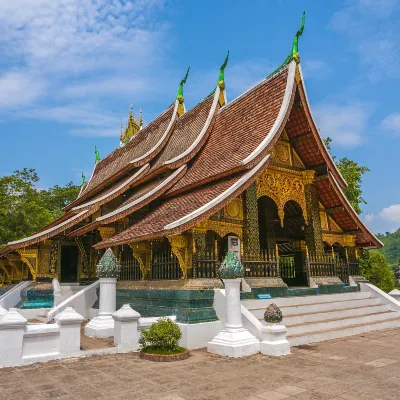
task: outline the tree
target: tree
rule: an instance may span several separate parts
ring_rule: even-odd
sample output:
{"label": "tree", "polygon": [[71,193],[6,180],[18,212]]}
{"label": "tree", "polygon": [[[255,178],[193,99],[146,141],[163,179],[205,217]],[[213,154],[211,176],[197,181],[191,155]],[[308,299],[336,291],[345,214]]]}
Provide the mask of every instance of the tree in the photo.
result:
{"label": "tree", "polygon": [[386,256],[388,263],[393,267],[397,267],[400,263],[400,227],[398,230],[392,233],[388,232],[384,234],[378,234],[377,237],[384,245],[385,246],[381,249],[379,251]]}
{"label": "tree", "polygon": [[69,204],[77,198],[80,188],[79,186],[75,186],[71,180],[64,188],[58,185],[56,185],[48,190],[44,190],[40,192],[48,210],[52,213],[54,220],[62,215],[63,215],[63,209]]}
{"label": "tree", "polygon": [[361,275],[385,292],[389,292],[394,289],[395,285],[395,281],[394,274],[392,270],[389,266],[384,255],[378,252],[374,251],[362,251],[359,260],[359,267]]}
{"label": "tree", "polygon": [[28,236],[41,229],[63,213],[62,208],[77,196],[79,188],[70,183],[65,187],[56,186],[48,190],[38,190],[36,185],[39,181],[39,177],[34,169],[29,169],[25,168],[21,171],[17,170],[11,176],[5,176],[0,178],[0,245],[4,246],[7,242],[17,240]]}
{"label": "tree", "polygon": [[[362,189],[361,187],[363,174],[370,171],[368,167],[360,165],[356,161],[348,159],[346,156],[336,161],[336,156],[332,156],[340,172],[346,181],[348,185],[348,187],[344,189],[344,193],[352,206],[359,215],[362,211],[360,205],[363,204],[368,204],[362,196]],[[330,152],[332,139],[328,137],[325,141],[326,146]]]}

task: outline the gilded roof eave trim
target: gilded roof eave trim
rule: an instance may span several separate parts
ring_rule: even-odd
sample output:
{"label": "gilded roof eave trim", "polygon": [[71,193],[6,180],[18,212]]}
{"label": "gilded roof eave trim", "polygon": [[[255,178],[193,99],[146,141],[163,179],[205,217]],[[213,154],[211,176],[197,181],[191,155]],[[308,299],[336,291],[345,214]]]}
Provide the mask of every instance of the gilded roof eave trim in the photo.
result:
{"label": "gilded roof eave trim", "polygon": [[292,95],[293,89],[295,85],[295,79],[296,63],[293,59],[289,65],[288,70],[289,68],[286,87],[284,96],[279,113],[273,125],[268,133],[263,140],[252,153],[242,160],[242,164],[245,165],[249,164],[261,154],[275,137],[287,115],[291,102]]}

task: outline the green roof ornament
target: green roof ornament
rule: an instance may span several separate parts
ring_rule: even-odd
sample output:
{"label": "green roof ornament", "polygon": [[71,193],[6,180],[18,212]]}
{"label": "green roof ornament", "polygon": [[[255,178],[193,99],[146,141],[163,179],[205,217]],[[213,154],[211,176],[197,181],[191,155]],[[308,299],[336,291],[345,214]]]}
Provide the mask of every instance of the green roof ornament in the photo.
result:
{"label": "green roof ornament", "polygon": [[224,75],[224,71],[228,63],[229,55],[229,50],[228,50],[224,63],[221,65],[219,73],[218,84],[218,85],[222,91],[223,90],[225,89]]}
{"label": "green roof ornament", "polygon": [[303,12],[302,17],[302,21],[300,29],[297,32],[294,38],[293,43],[292,50],[291,54],[293,59],[298,63],[300,60],[298,52],[298,42],[299,38],[302,34],[304,30],[305,20],[305,12]]}
{"label": "green roof ornament", "polygon": [[95,164],[97,164],[101,159],[100,155],[97,149],[97,146],[95,146]]}
{"label": "green roof ornament", "polygon": [[226,255],[222,263],[219,268],[218,274],[221,279],[233,279],[240,278],[244,277],[244,270],[243,266],[236,255],[233,252],[229,251]]}
{"label": "green roof ornament", "polygon": [[178,90],[176,98],[180,104],[183,104],[184,100],[183,93],[183,85],[185,84],[188,77],[189,71],[190,71],[190,67],[188,67],[185,77],[181,80]]}
{"label": "green roof ornament", "polygon": [[303,34],[305,23],[305,12],[303,12],[302,17],[302,21],[300,29],[297,32],[294,38],[291,52],[290,53],[282,64],[276,69],[267,77],[269,77],[273,75],[283,67],[288,64],[293,60],[295,60],[297,64],[300,63],[300,58],[298,50],[298,45],[299,37]]}
{"label": "green roof ornament", "polygon": [[82,173],[82,181],[81,186],[85,184],[86,182],[86,178],[83,172]]}
{"label": "green roof ornament", "polygon": [[100,260],[99,264],[97,266],[96,270],[98,278],[118,278],[119,276],[121,266],[113,252],[111,248],[108,248]]}

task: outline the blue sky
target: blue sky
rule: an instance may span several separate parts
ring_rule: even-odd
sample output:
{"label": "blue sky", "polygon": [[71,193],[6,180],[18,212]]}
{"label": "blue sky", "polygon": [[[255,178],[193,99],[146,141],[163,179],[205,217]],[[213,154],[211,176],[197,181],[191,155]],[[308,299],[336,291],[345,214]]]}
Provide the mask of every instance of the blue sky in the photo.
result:
{"label": "blue sky", "polygon": [[322,135],[333,137],[333,154],[352,158],[372,169],[364,178],[364,196],[369,203],[363,207],[363,218],[375,232],[392,231],[400,226],[400,194],[398,159],[400,144],[400,104],[398,99],[400,68],[399,26],[400,2],[396,0],[301,1],[277,0],[221,1],[113,0],[15,0],[0,2],[0,127],[1,147],[0,176],[25,167],[36,168],[41,178],[40,187],[47,187],[72,181],[79,183],[82,170],[88,177],[93,169],[95,143],[103,156],[119,145],[119,124],[125,123],[131,101],[137,115],[141,106],[146,124],[174,100],[179,82],[190,64],[191,72],[184,90],[186,105],[189,109],[210,92],[215,85],[219,68],[229,48],[231,56],[225,73],[228,99],[232,99],[267,75],[284,60],[290,49],[293,36],[299,26],[303,9],[307,14],[305,30],[300,42],[300,52],[309,98]]}

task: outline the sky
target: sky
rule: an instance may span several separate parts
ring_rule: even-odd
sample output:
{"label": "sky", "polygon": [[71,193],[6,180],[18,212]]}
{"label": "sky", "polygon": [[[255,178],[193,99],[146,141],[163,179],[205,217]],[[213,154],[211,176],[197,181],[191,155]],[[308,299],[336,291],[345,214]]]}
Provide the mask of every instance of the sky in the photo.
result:
{"label": "sky", "polygon": [[338,157],[346,156],[370,168],[363,181],[364,198],[369,202],[363,206],[362,218],[374,232],[393,231],[400,227],[400,192],[398,160],[400,145],[400,67],[399,26],[400,0],[278,0],[220,1],[168,0],[0,0],[0,176],[7,175],[18,169],[35,167],[41,179],[38,186],[45,188],[70,182],[80,184],[82,171],[89,178],[93,169],[95,144],[103,157],[119,145],[120,124],[126,122],[131,102],[136,115],[142,107],[145,125],[174,101],[179,83],[190,65],[191,71],[184,92],[186,109],[191,108],[212,91],[216,84],[219,68],[229,48],[230,58],[225,73],[228,100],[232,99],[265,77],[284,61],[291,48],[293,37],[300,25],[302,12],[306,10],[306,26],[299,47],[309,100],[321,134],[333,138],[332,153]]}

